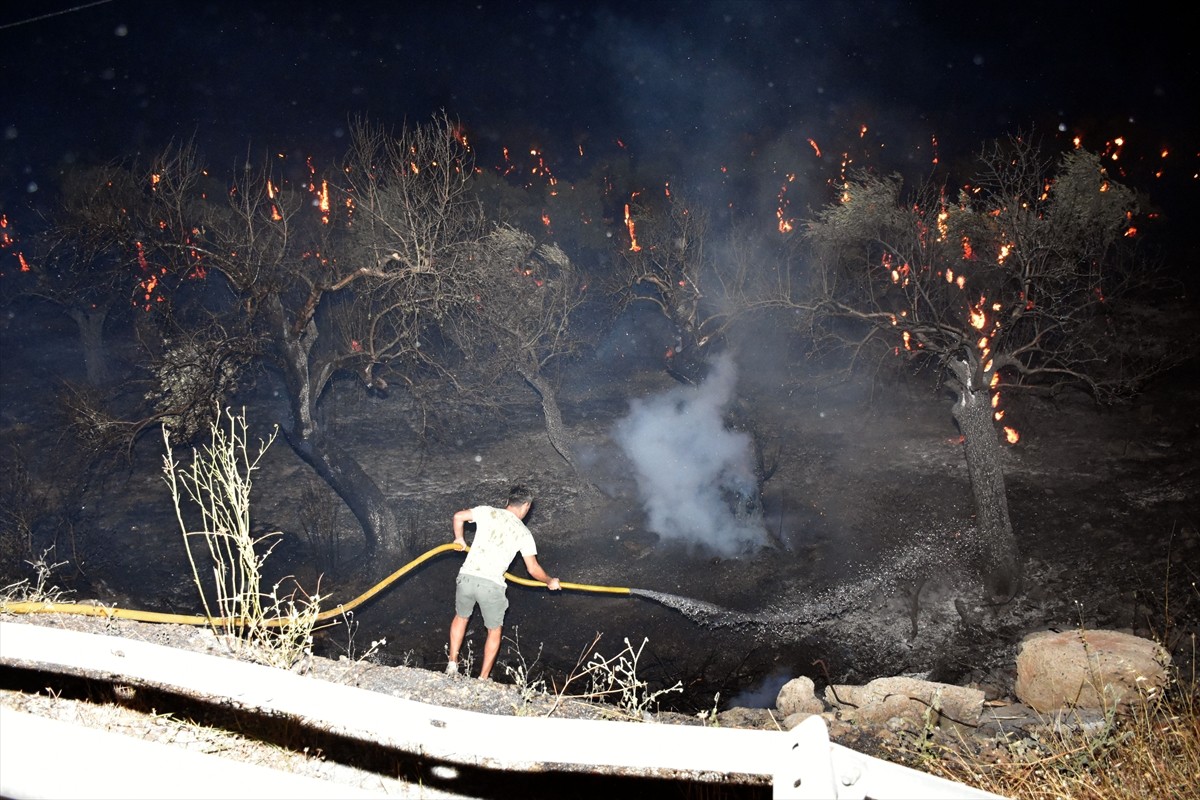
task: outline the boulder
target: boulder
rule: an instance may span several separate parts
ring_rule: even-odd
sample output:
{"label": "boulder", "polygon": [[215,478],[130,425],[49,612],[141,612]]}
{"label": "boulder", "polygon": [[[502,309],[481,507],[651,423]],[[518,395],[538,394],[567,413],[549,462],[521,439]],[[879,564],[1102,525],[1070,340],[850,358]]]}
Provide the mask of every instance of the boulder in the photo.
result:
{"label": "boulder", "polygon": [[875,679],[864,686],[846,685],[832,685],[826,688],[825,700],[836,708],[844,719],[852,719],[859,725],[885,725],[894,718],[899,718],[909,727],[922,727],[929,721],[939,726],[948,721],[969,727],[978,727],[984,703],[984,693],[977,689],[900,676]]}
{"label": "boulder", "polygon": [[1044,631],[1031,634],[1020,642],[1017,658],[1017,676],[1014,689],[1017,697],[1024,704],[1042,713],[1068,708],[1125,710],[1143,702],[1151,690],[1157,691],[1166,684],[1170,655],[1154,641],[1123,632],[1110,630],[1073,630],[1060,632]]}
{"label": "boulder", "polygon": [[815,685],[811,678],[802,676],[789,681],[782,686],[777,696],[776,707],[780,715],[787,717],[797,713],[812,714],[820,714],[826,710],[824,702],[815,696]]}

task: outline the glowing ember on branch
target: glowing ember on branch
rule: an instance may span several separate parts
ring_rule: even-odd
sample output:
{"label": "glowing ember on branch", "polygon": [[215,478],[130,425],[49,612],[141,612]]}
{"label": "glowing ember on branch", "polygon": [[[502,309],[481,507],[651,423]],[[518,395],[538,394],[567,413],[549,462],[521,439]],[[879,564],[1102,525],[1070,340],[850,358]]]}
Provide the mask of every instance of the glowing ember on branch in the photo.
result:
{"label": "glowing ember on branch", "polygon": [[[17,240],[11,233],[9,229],[10,225],[6,215],[0,214],[0,249],[7,249],[15,245]],[[15,254],[18,264],[19,272],[30,272],[31,268],[22,252],[18,251]]]}

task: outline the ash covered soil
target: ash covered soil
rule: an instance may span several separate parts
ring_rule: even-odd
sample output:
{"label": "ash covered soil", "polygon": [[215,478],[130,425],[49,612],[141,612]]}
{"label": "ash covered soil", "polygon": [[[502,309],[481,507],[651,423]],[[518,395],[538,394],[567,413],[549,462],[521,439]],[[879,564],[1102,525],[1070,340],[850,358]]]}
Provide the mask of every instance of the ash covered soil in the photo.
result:
{"label": "ash covered soil", "polygon": [[[741,384],[737,419],[758,431],[772,474],[764,489],[765,544],[742,556],[719,555],[687,541],[665,541],[650,530],[636,483],[611,434],[632,400],[677,388],[666,373],[636,370],[606,382],[563,380],[564,421],[578,437],[587,478],[601,491],[588,491],[549,446],[536,402],[529,396],[506,397],[504,417],[478,420],[423,448],[399,405],[337,389],[326,403],[326,425],[393,497],[417,553],[449,541],[452,511],[481,502],[500,503],[509,484],[527,481],[539,494],[530,519],[544,567],[567,582],[648,590],[648,597],[511,587],[505,643],[491,684],[440,676],[459,556],[446,553],[414,570],[352,616],[318,634],[315,674],[418,700],[496,713],[513,713],[515,669],[555,686],[595,652],[614,657],[629,643],[638,653],[637,674],[658,689],[682,680],[684,692],[662,696],[661,711],[683,722],[713,708],[770,708],[783,681],[806,674],[821,686],[902,674],[983,688],[990,698],[1011,698],[1016,645],[1027,632],[1052,628],[1115,628],[1164,639],[1182,667],[1190,656],[1185,645],[1198,630],[1196,580],[1200,427],[1191,412],[1200,394],[1192,377],[1168,376],[1132,406],[1106,411],[1079,397],[1011,401],[1008,418],[1023,436],[1004,456],[1010,510],[1024,565],[1023,589],[1010,603],[984,603],[961,546],[973,515],[966,465],[947,402],[928,387],[822,383]],[[83,502],[95,508],[72,542],[79,559],[61,577],[74,598],[146,610],[196,613],[196,595],[161,475],[162,441],[142,441],[128,470],[114,470]],[[361,565],[350,514],[330,512],[341,543],[307,529],[325,490],[281,440],[274,443],[254,479],[257,528],[284,531],[269,567],[340,603],[353,598],[402,565]],[[25,621],[134,636],[177,648],[211,650],[212,642],[196,628],[60,617]],[[12,399],[21,386],[6,382],[5,440],[40,447],[43,471],[54,462],[47,432]],[[125,705],[85,704],[116,729],[162,726]],[[266,393],[249,399],[247,415],[256,431],[266,434],[279,403]],[[62,707],[69,699],[40,696],[7,690],[4,702]],[[468,632],[468,662],[483,644],[477,618]],[[611,714],[579,703],[570,714]],[[770,724],[770,716],[749,714],[747,724]]]}

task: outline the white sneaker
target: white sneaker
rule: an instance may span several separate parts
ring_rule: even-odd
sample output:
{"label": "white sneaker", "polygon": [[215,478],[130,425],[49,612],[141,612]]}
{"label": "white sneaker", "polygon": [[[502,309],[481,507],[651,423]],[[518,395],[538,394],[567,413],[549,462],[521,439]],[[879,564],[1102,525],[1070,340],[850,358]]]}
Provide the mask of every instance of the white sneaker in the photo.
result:
{"label": "white sneaker", "polygon": [[449,676],[458,676],[458,666],[456,662],[450,660],[447,664],[445,670],[445,674]]}

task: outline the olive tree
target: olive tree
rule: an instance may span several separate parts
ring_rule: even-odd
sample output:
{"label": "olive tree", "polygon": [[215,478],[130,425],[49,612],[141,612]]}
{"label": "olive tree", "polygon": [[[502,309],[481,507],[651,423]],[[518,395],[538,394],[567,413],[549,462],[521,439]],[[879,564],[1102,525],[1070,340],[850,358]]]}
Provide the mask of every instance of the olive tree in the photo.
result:
{"label": "olive tree", "polygon": [[1077,149],[1052,162],[1027,140],[1014,136],[983,151],[979,178],[953,194],[930,180],[907,193],[900,177],[860,173],[842,185],[839,198],[808,222],[802,234],[813,251],[806,283],[795,282],[776,297],[807,312],[816,339],[850,349],[856,358],[881,353],[932,367],[953,399],[951,412],[961,432],[977,515],[970,545],[992,597],[1009,598],[1020,588],[1020,558],[1010,518],[1001,455],[1002,442],[1018,435],[1006,422],[1001,395],[1022,390],[1058,391],[1067,385],[1081,386],[1103,402],[1130,395],[1171,361],[1166,351],[1151,347],[1139,330],[1138,288],[1149,274],[1130,251],[1140,198],[1110,175],[1098,155]]}
{"label": "olive tree", "polygon": [[574,324],[576,312],[585,300],[586,281],[561,248],[550,242],[538,242],[530,234],[509,225],[499,225],[491,232],[480,251],[481,262],[485,264],[476,301],[453,329],[457,340],[474,363],[473,372],[490,385],[515,375],[535,392],[539,399],[549,440],[558,454],[578,474],[573,436],[563,421],[553,367],[577,354],[583,344]]}

